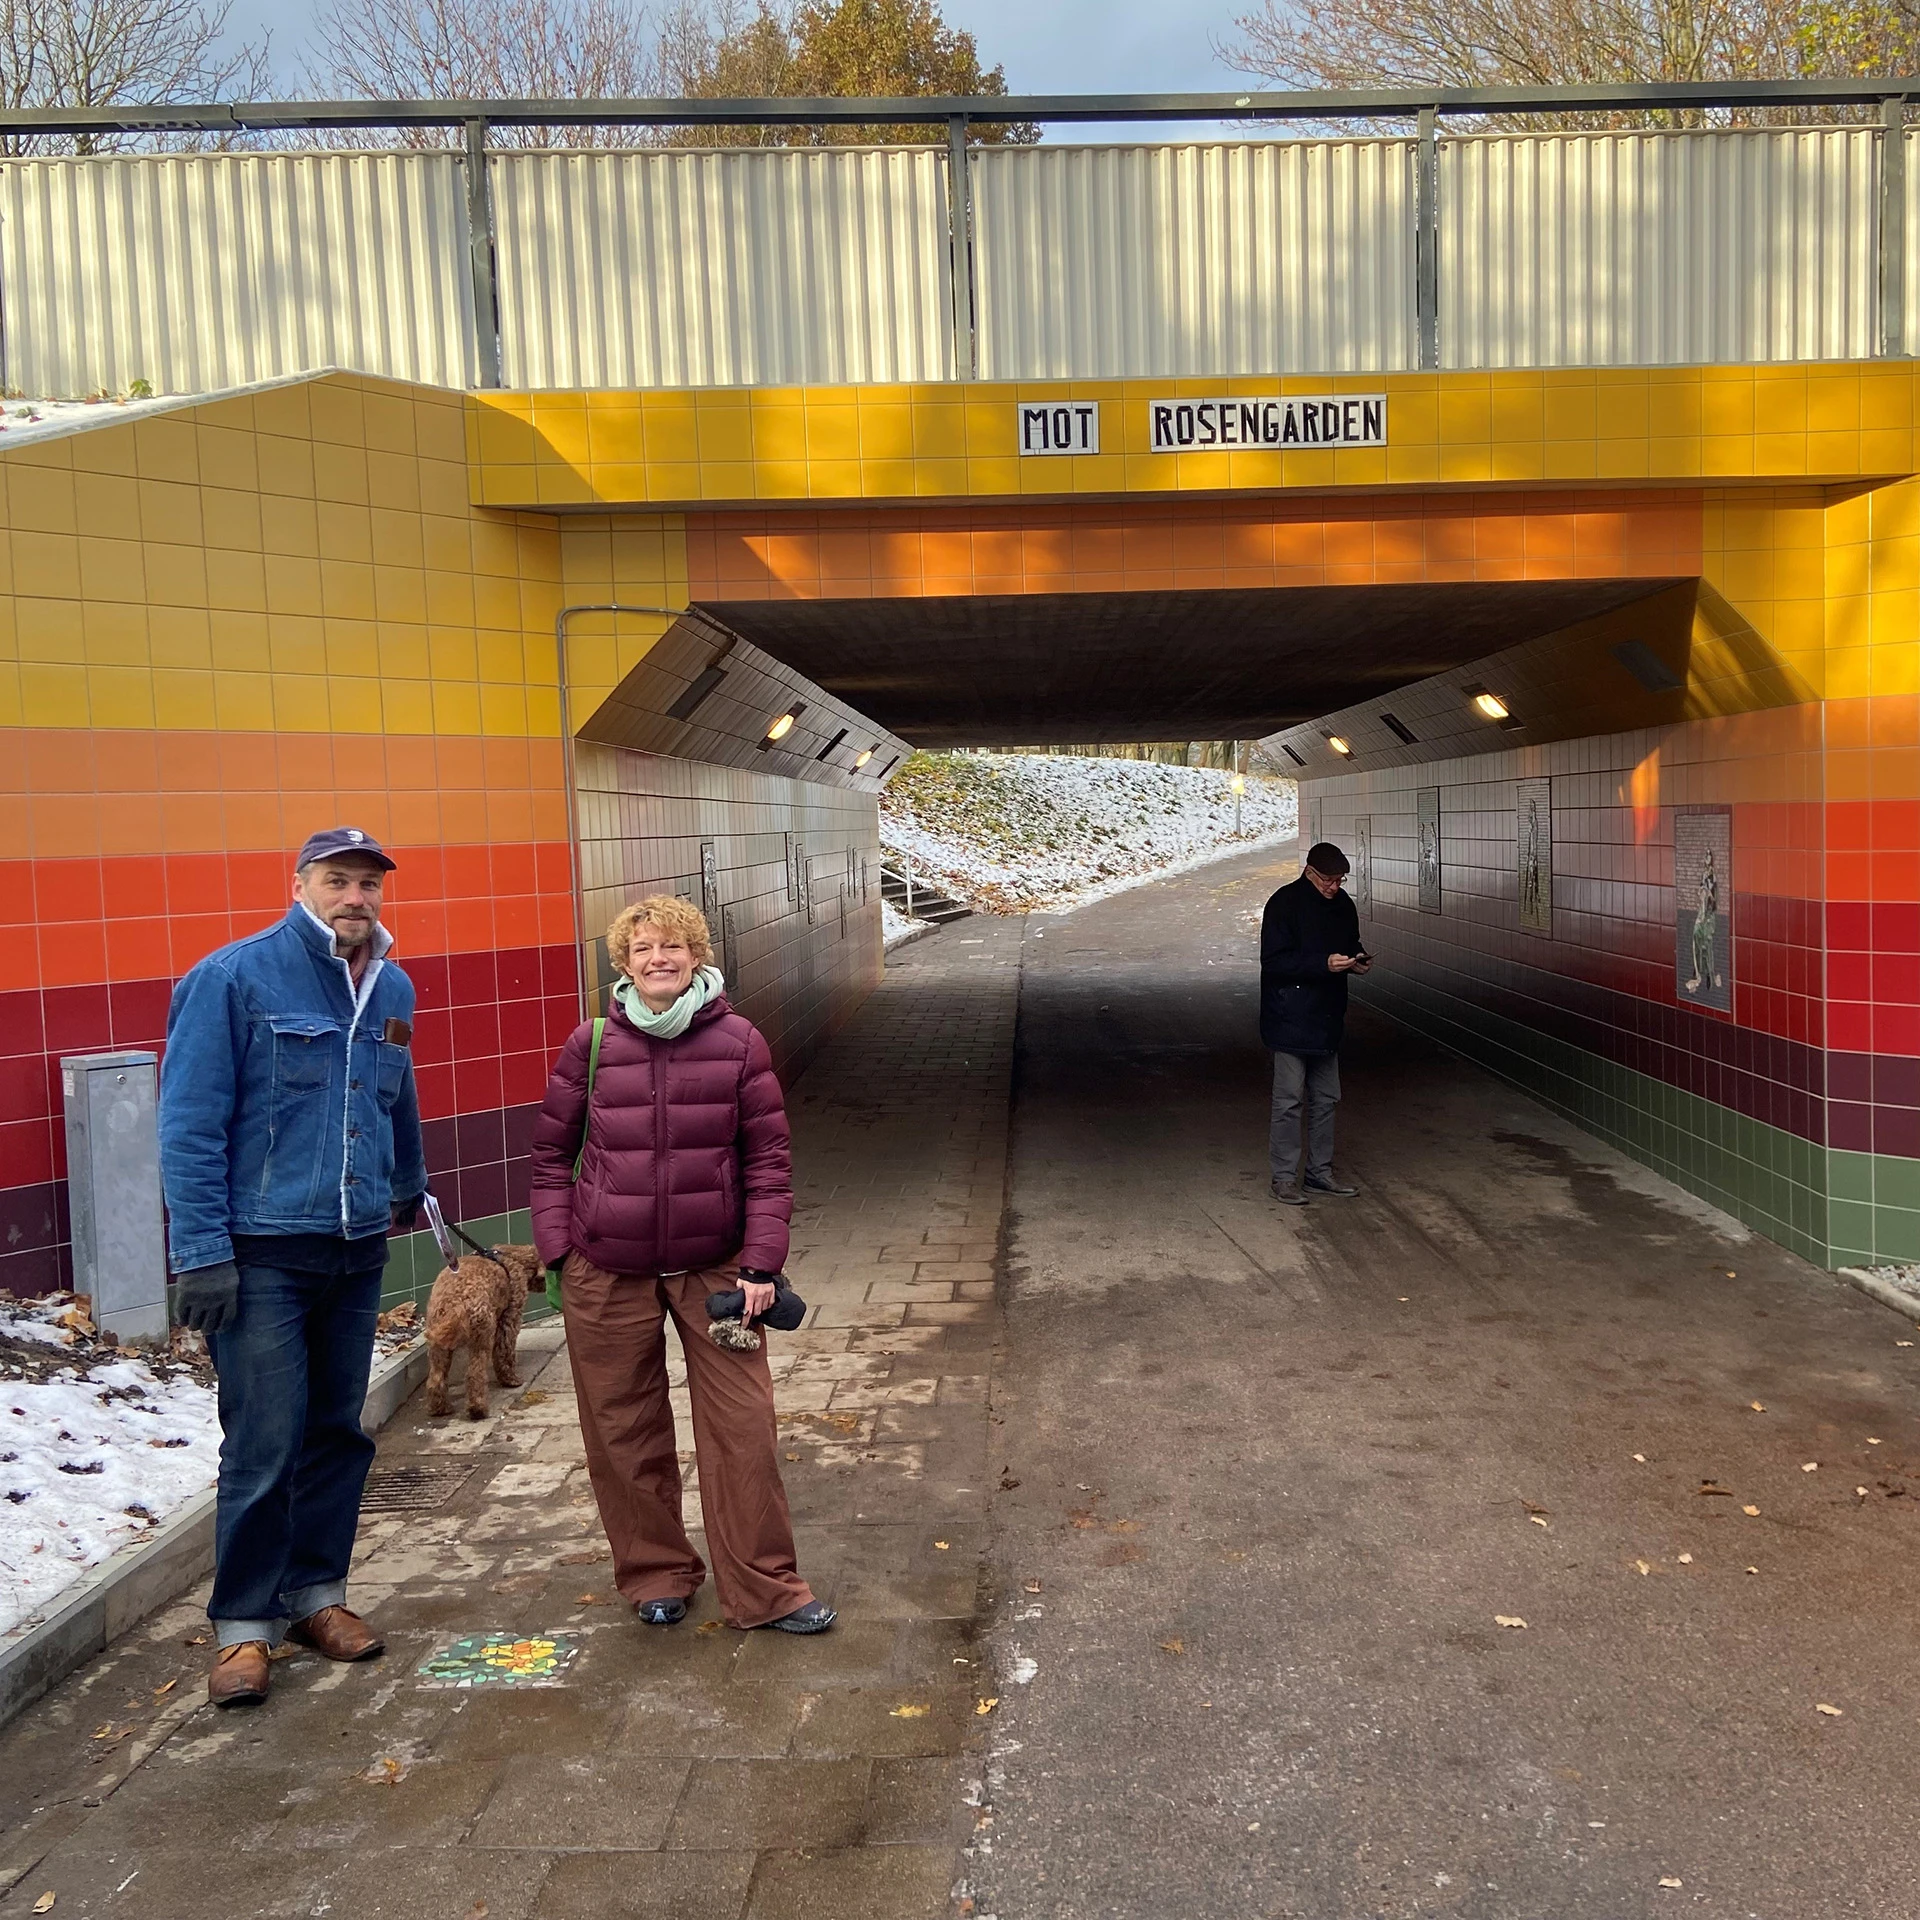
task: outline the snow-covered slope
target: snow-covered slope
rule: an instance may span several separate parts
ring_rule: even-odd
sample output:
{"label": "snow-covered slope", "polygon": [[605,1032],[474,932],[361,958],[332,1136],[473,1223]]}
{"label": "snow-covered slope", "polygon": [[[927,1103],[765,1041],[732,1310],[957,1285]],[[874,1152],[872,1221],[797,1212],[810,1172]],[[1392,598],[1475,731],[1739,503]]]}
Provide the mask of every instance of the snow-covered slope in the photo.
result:
{"label": "snow-covered slope", "polygon": [[916,873],[977,908],[1002,912],[1070,907],[1243,848],[1292,840],[1297,832],[1296,789],[1291,781],[1249,775],[1241,803],[1241,835],[1234,837],[1234,800],[1227,772],[1138,761],[1031,755],[915,754],[882,794],[881,840],[890,857],[910,856]]}

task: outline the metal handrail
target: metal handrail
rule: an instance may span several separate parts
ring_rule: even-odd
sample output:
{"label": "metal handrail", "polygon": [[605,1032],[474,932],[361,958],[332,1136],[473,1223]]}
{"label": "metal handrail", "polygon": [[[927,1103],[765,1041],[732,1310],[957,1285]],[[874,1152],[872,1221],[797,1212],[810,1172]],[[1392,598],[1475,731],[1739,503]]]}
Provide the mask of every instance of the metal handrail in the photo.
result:
{"label": "metal handrail", "polygon": [[662,97],[595,100],[517,99],[169,103],[0,109],[0,131],[16,134],[239,132],[492,125],[636,126],[942,124],[1391,119],[1450,116],[1861,106],[1920,95],[1920,74],[1845,78],[1478,87],[1417,87],[1217,93],[691,99]]}

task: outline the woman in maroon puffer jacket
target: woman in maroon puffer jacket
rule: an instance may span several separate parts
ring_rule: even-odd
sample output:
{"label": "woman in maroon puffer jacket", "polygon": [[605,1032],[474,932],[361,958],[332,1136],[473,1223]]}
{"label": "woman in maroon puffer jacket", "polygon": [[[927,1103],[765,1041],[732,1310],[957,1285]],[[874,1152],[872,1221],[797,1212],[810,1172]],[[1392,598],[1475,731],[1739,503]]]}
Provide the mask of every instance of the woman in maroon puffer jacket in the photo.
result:
{"label": "woman in maroon puffer jacket", "polygon": [[722,1349],[708,1337],[707,1294],[744,1286],[748,1322],[773,1304],[792,1211],[789,1126],[765,1038],[725,1000],[704,917],[686,900],[656,895],[622,912],[606,935],[617,978],[588,1099],[591,1022],[569,1036],[553,1071],[532,1142],[532,1228],[543,1261],[562,1265],[563,1310],[588,1468],[621,1593],[651,1625],[677,1624],[706,1573],[684,1530],[675,1432],[667,1392],[665,1320],[672,1315],[686,1358],[704,1523],[723,1615],[732,1626],[815,1634],[835,1620],[798,1574],[789,1511],[778,1468],[774,1402],[766,1351]]}

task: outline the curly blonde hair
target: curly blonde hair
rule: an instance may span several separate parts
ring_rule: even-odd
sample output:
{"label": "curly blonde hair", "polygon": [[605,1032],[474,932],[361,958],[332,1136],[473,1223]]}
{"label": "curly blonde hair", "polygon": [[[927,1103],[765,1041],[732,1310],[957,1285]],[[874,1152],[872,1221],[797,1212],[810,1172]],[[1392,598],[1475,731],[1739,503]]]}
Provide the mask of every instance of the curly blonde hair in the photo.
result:
{"label": "curly blonde hair", "polygon": [[690,950],[695,967],[711,964],[713,952],[710,930],[702,912],[687,899],[655,894],[626,907],[610,924],[606,936],[608,955],[616,971],[625,973],[634,929],[651,924],[670,936],[683,940]]}

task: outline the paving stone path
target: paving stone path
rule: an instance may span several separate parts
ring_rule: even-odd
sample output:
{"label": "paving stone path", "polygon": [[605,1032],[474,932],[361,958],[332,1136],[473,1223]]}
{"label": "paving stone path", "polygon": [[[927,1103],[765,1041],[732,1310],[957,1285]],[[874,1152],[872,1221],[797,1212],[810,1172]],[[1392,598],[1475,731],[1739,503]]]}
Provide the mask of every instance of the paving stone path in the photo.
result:
{"label": "paving stone path", "polygon": [[[565,1348],[555,1325],[527,1329],[520,1391],[499,1392],[486,1422],[429,1421],[416,1398],[381,1436],[379,1467],[451,1466],[463,1471],[453,1495],[431,1511],[367,1516],[351,1596],[386,1630],[386,1658],[349,1669],[297,1652],[276,1666],[273,1700],[256,1713],[218,1715],[203,1705],[204,1591],[150,1619],[0,1735],[0,1916],[55,1893],[54,1915],[214,1919],[335,1915],[345,1920],[799,1920],[917,1920],[962,1909],[993,1682],[975,1635],[985,1608],[990,1364],[1019,957],[1019,923],[975,921],[905,949],[860,1014],[791,1091],[800,1197],[790,1272],[813,1309],[803,1332],[777,1339],[774,1361],[787,1478],[804,1570],[842,1624],[814,1641],[726,1629],[705,1590],[680,1629],[644,1629],[617,1599],[582,1463]],[[549,1683],[449,1684],[449,1669],[489,1637]],[[691,1434],[677,1354],[673,1405],[683,1438]]]}

